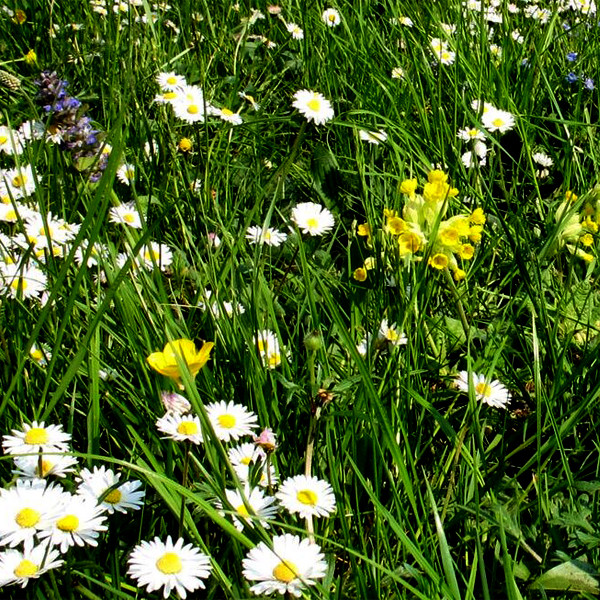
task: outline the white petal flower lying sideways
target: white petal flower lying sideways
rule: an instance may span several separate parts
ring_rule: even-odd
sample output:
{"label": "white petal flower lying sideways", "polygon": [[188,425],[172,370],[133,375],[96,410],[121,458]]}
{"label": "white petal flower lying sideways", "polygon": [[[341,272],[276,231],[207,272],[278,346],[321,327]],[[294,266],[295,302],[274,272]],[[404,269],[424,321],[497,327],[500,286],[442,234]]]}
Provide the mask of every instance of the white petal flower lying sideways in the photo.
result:
{"label": "white petal flower lying sideways", "polygon": [[2,446],[5,453],[12,454],[35,454],[39,452],[48,453],[69,452],[68,442],[71,440],[71,435],[63,431],[61,425],[53,425],[45,426],[44,422],[38,423],[34,420],[31,425],[24,423],[22,431],[12,429],[12,435],[4,435],[2,439]]}
{"label": "white petal flower lying sideways", "polygon": [[[485,375],[472,373],[472,377],[471,381],[475,393],[475,397],[482,402],[496,408],[506,408],[511,398],[510,393],[502,383],[496,380],[489,382]],[[469,393],[469,375],[467,371],[461,371],[455,381],[455,386],[465,393]]]}
{"label": "white petal flower lying sideways", "polygon": [[[241,492],[234,489],[226,489],[225,493],[227,501],[234,510],[233,516],[234,524],[238,530],[242,531],[245,524],[251,526],[260,521],[263,527],[269,528],[268,521],[273,519],[277,512],[276,499],[271,496],[265,496],[264,492],[258,488],[251,489],[249,485],[245,484],[244,489],[245,504]],[[223,509],[222,504],[218,502],[218,508]],[[225,515],[225,511],[221,511],[221,514]],[[246,506],[250,507],[250,511]]]}
{"label": "white petal flower lying sideways", "polygon": [[120,483],[120,473],[115,473],[110,469],[102,467],[94,467],[93,472],[84,467],[76,479],[81,482],[77,490],[78,495],[91,498],[96,502],[103,498],[99,505],[111,515],[116,511],[126,513],[128,509],[136,510],[141,508],[146,493],[142,490],[137,491],[142,485],[141,481],[134,480]]}
{"label": "white petal flower lying sideways", "polygon": [[243,561],[243,576],[250,581],[255,582],[250,589],[256,595],[269,595],[276,592],[282,595],[289,594],[299,598],[307,586],[316,585],[316,579],[323,578],[327,570],[327,564],[319,546],[306,539],[301,541],[299,537],[291,534],[285,534],[273,538],[273,549],[261,542],[251,550]]}
{"label": "white petal flower lying sideways", "polygon": [[163,597],[167,599],[173,589],[180,597],[186,599],[188,591],[193,592],[199,588],[205,589],[204,579],[208,578],[212,569],[209,557],[202,553],[190,544],[184,545],[184,541],[181,537],[174,543],[169,535],[164,543],[158,536],[151,541],[143,541],[134,548],[128,561],[129,568],[128,575],[137,580],[140,587],[146,587],[148,593],[163,588]]}
{"label": "white petal flower lying sideways", "polygon": [[[19,584],[23,589],[31,579],[35,579],[49,570],[55,568],[59,567],[65,562],[59,556],[59,551],[55,549],[49,549],[46,543],[33,547],[26,546],[23,551],[15,550],[10,550],[0,553],[0,588],[6,585]],[[17,598],[14,594],[12,597]]]}

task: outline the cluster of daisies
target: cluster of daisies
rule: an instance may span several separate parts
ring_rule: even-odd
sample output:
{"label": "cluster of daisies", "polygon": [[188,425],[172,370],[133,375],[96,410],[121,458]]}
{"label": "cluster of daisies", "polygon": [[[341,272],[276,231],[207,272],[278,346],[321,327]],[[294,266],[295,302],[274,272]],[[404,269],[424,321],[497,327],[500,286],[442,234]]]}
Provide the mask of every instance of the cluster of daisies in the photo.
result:
{"label": "cluster of daisies", "polygon": [[[236,528],[241,531],[259,526],[268,529],[281,507],[291,514],[306,519],[329,516],[335,511],[336,503],[332,488],[327,482],[311,475],[298,475],[285,479],[280,485],[271,459],[277,448],[276,438],[271,430],[265,429],[257,436],[253,435],[258,427],[258,416],[239,403],[221,401],[208,404],[205,408],[212,434],[225,444],[236,443],[227,449],[229,464],[242,486],[223,489],[222,499],[216,501],[216,506],[222,514],[231,518]],[[270,545],[261,542],[250,551],[242,563],[244,577],[252,584],[250,590],[256,594],[287,593],[300,597],[305,586],[313,585],[327,572],[327,563],[320,547],[311,540],[288,534],[274,536]],[[184,546],[181,538],[174,545],[169,537],[165,543],[157,538],[152,542],[144,542],[134,550],[129,561],[131,575],[139,580],[141,586],[147,585],[149,592],[164,586],[165,598],[173,587],[184,599],[187,592],[204,586],[202,579],[210,575],[209,557],[190,545]],[[156,422],[157,429],[168,439],[193,445],[207,443],[208,436],[198,415],[194,414],[190,402],[179,393],[163,392],[162,401],[167,413]],[[192,374],[201,367],[196,354],[180,340],[174,343],[181,349],[180,359],[186,363]],[[252,436],[252,441],[241,441],[245,436]],[[171,370],[170,377],[178,379],[177,374]],[[153,359],[148,361],[152,366],[157,362]],[[167,373],[166,369],[162,368],[158,372]]]}
{"label": "cluster of daisies", "polygon": [[467,169],[473,168],[477,163],[480,166],[485,166],[487,160],[488,148],[486,144],[486,134],[497,132],[501,134],[506,133],[515,127],[515,118],[513,114],[507,111],[498,108],[487,102],[481,102],[475,99],[471,105],[472,109],[477,113],[481,112],[480,119],[482,128],[476,127],[467,127],[460,129],[457,133],[458,138],[469,145],[469,149],[461,155],[461,161]]}
{"label": "cluster of daisies", "polygon": [[[97,546],[100,534],[108,529],[107,516],[116,512],[125,513],[129,510],[137,510],[142,506],[145,492],[140,489],[141,481],[121,481],[121,475],[103,467],[78,469],[77,460],[72,456],[69,444],[71,436],[58,425],[47,425],[33,421],[31,425],[25,424],[21,430],[13,430],[11,435],[3,435],[2,444],[4,452],[12,457],[15,467],[13,471],[16,478],[10,487],[0,489],[0,547],[0,587],[16,584],[25,587],[31,579],[37,578],[51,569],[60,567],[64,562],[63,556],[74,546]],[[76,485],[73,494],[57,482],[72,474]]]}
{"label": "cluster of daisies", "polygon": [[184,76],[172,72],[159,73],[156,80],[161,90],[154,98],[154,102],[170,106],[175,116],[186,123],[203,123],[208,116],[215,116],[232,125],[240,125],[243,121],[241,115],[224,106],[219,108],[207,101],[200,86],[188,84]]}

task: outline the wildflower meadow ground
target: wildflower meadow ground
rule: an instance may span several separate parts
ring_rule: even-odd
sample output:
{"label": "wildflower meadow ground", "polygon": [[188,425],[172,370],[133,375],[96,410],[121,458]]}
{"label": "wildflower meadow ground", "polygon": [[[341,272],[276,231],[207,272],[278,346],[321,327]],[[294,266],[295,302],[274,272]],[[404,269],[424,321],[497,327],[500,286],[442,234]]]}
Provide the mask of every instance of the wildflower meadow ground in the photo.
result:
{"label": "wildflower meadow ground", "polygon": [[403,0],[338,0],[330,2],[83,0],[72,2],[13,0],[0,4],[0,597],[10,599],[257,598],[477,600],[595,597],[600,594],[600,406],[600,271],[599,17],[594,0],[448,0],[428,3]]}

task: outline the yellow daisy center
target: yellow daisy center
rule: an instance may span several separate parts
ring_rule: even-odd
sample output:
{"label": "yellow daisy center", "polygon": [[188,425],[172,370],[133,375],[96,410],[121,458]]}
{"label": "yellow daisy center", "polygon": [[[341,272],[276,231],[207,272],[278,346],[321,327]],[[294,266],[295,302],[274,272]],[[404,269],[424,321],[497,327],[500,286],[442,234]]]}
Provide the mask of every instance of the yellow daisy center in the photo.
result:
{"label": "yellow daisy center", "polygon": [[36,467],[36,473],[38,476],[45,477],[51,470],[54,466],[54,463],[48,460],[42,460],[41,467],[41,472],[40,474],[39,463]]}
{"label": "yellow daisy center", "polygon": [[475,390],[477,394],[484,395],[482,396],[488,397],[492,394],[492,389],[490,385],[484,382],[480,382],[475,386]]}
{"label": "yellow daisy center", "polygon": [[24,175],[16,175],[12,180],[12,185],[17,188],[24,186],[28,178]]}
{"label": "yellow daisy center", "polygon": [[317,494],[314,491],[307,489],[303,490],[299,490],[296,495],[297,500],[301,503],[307,505],[314,506],[317,504],[318,498]]}
{"label": "yellow daisy center", "polygon": [[398,340],[399,339],[399,335],[397,331],[393,329],[388,329],[386,333],[386,339],[393,342]]}
{"label": "yellow daisy center", "polygon": [[173,76],[171,76],[167,78],[166,82],[170,85],[175,85],[177,82],[177,78]]}
{"label": "yellow daisy center", "polygon": [[236,508],[237,513],[241,516],[244,517],[249,517],[249,513],[246,507],[242,504]]}
{"label": "yellow daisy center", "polygon": [[128,223],[132,223],[135,221],[135,217],[130,213],[127,213],[123,215],[123,220]]}
{"label": "yellow daisy center", "polygon": [[317,229],[319,224],[317,219],[313,217],[312,217],[307,220],[307,227],[311,229]]}
{"label": "yellow daisy center", "polygon": [[25,508],[18,512],[15,518],[15,522],[22,528],[29,528],[35,526],[39,522],[40,518],[40,513],[32,508]]}
{"label": "yellow daisy center", "polygon": [[222,110],[222,114],[225,116],[229,117],[233,115],[234,113],[230,109],[224,108]]}
{"label": "yellow daisy center", "polygon": [[9,139],[5,136],[0,135],[0,145],[3,144],[5,144],[8,140]]}
{"label": "yellow daisy center", "polygon": [[307,106],[311,111],[315,112],[319,112],[320,108],[321,108],[321,104],[320,100],[316,99],[313,99],[307,102]]}
{"label": "yellow daisy center", "polygon": [[233,428],[236,424],[236,420],[235,416],[228,414],[223,414],[225,415],[220,415],[217,419],[221,427],[228,429],[229,429]]}
{"label": "yellow daisy center", "polygon": [[249,457],[243,457],[240,462],[244,465],[247,466],[252,462],[252,459]]}
{"label": "yellow daisy center", "polygon": [[196,114],[199,112],[199,108],[197,105],[193,104],[192,104],[188,106],[187,111],[190,114]]}
{"label": "yellow daisy center", "polygon": [[492,123],[494,126],[500,128],[503,124],[504,126],[504,120],[500,118],[497,118],[493,120]]}
{"label": "yellow daisy center", "polygon": [[329,21],[331,22],[335,22],[336,19],[336,15],[333,13],[331,13],[328,17]]}
{"label": "yellow daisy center", "polygon": [[18,578],[28,578],[34,576],[38,570],[38,566],[32,562],[24,558],[17,566],[14,570],[14,575]]}
{"label": "yellow daisy center", "polygon": [[[46,429],[37,427],[29,429],[24,438],[25,443],[29,445],[39,445],[47,443],[49,439],[48,433]],[[10,285],[14,287],[14,282]]]}
{"label": "yellow daisy center", "polygon": [[275,579],[284,583],[289,583],[298,577],[298,571],[297,567],[293,562],[289,561],[282,561],[273,569],[272,573]]}
{"label": "yellow daisy center", "polygon": [[69,532],[75,531],[79,526],[79,519],[74,515],[67,515],[57,521],[56,525],[58,529],[62,531]]}
{"label": "yellow daisy center", "polygon": [[8,221],[12,221],[17,219],[17,215],[14,209],[9,209],[5,215],[5,219]]}
{"label": "yellow daisy center", "polygon": [[198,428],[197,424],[193,421],[182,421],[177,428],[177,432],[183,435],[194,435],[198,433]]}
{"label": "yellow daisy center", "polygon": [[118,489],[114,489],[104,498],[104,502],[111,504],[117,504],[121,501],[122,497],[122,492]]}
{"label": "yellow daisy center", "polygon": [[27,287],[27,282],[21,277],[14,279],[11,283],[11,288],[15,290],[16,291],[20,291],[18,290],[24,291],[28,286]]}
{"label": "yellow daisy center", "polygon": [[176,98],[177,97],[177,93],[173,92],[167,92],[163,94],[163,98],[166,100],[171,100]]}
{"label": "yellow daisy center", "polygon": [[30,354],[33,359],[38,362],[44,359],[44,357],[43,352],[39,349],[33,349],[35,350],[31,350]]}
{"label": "yellow daisy center", "polygon": [[156,562],[156,566],[158,570],[165,574],[175,574],[181,572],[182,568],[182,564],[179,556],[175,553],[171,552],[167,552],[160,557]]}

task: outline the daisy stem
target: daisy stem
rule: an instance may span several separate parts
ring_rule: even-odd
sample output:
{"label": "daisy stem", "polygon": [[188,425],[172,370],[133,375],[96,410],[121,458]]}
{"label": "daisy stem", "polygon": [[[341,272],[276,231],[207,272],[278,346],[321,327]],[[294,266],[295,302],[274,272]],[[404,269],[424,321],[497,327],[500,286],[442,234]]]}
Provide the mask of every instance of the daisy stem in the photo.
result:
{"label": "daisy stem", "polygon": [[[184,462],[182,478],[182,487],[187,488],[189,468],[190,450],[190,442],[186,442],[186,452]],[[179,537],[182,537],[184,521],[185,502],[185,498],[183,495],[181,501],[181,506],[179,522]]]}
{"label": "daisy stem", "polygon": [[[312,461],[316,436],[318,420],[320,416],[321,408],[315,404],[316,391],[315,356],[315,351],[311,350],[308,353],[308,365],[311,390],[311,414],[305,459],[305,476],[309,478],[312,474]],[[311,541],[314,541],[314,528],[311,514],[306,519],[307,532]]]}

